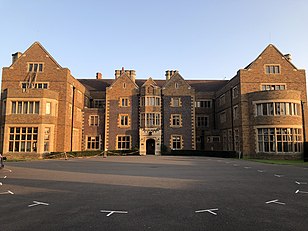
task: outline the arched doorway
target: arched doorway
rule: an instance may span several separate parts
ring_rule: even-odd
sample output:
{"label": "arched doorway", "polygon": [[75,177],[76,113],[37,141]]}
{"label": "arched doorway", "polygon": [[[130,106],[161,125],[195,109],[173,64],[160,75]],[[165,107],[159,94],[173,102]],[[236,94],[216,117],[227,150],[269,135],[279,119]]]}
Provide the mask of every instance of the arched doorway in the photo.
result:
{"label": "arched doorway", "polygon": [[146,154],[149,155],[155,155],[155,140],[153,139],[148,139],[146,142]]}

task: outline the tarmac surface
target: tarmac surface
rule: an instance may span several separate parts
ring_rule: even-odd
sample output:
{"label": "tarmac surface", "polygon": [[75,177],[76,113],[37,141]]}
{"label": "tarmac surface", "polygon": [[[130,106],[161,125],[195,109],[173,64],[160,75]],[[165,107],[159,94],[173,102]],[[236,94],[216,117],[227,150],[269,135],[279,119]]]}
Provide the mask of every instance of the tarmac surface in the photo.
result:
{"label": "tarmac surface", "polygon": [[103,157],[62,160],[48,160],[21,162],[6,162],[4,168],[0,170],[0,231],[25,230],[66,230],[156,230],[275,230],[308,230],[308,167],[264,164],[242,160],[200,157],[140,156]]}

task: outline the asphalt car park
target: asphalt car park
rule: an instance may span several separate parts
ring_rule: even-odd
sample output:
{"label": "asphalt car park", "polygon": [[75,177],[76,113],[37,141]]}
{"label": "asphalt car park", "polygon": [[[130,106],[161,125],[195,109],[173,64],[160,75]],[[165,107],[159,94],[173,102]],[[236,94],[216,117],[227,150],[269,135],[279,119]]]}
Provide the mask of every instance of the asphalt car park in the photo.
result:
{"label": "asphalt car park", "polygon": [[308,167],[273,165],[242,160],[200,157],[143,156],[112,156],[105,158],[99,157],[63,160],[48,160],[6,163],[5,167],[0,170],[0,224],[1,230],[159,230],[307,230],[308,224]]}

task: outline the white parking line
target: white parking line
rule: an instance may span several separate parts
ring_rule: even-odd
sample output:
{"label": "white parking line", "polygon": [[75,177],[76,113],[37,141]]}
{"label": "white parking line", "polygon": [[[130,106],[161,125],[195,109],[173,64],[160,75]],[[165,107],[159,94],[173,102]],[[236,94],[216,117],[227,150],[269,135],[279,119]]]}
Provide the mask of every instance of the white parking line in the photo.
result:
{"label": "white parking line", "polygon": [[108,217],[115,213],[126,214],[129,212],[127,211],[114,211],[104,210],[100,210],[101,213],[108,213],[106,216]]}
{"label": "white parking line", "polygon": [[285,176],[283,175],[275,174],[274,176],[278,177],[279,178]]}
{"label": "white parking line", "polygon": [[9,191],[0,193],[1,194],[9,194],[13,195],[14,193],[12,191],[8,190]]}
{"label": "white parking line", "polygon": [[308,192],[304,191],[296,190],[295,194],[296,192],[296,194],[299,193],[304,193],[305,194],[306,193],[307,195]]}
{"label": "white parking line", "polygon": [[48,206],[49,204],[44,202],[34,201],[32,202],[35,204],[31,204],[27,206],[30,207],[31,207],[39,205],[43,205]]}
{"label": "white parking line", "polygon": [[218,208],[215,209],[211,209],[201,210],[195,211],[195,213],[200,213],[207,212],[212,214],[216,216],[218,214],[212,211],[218,211]]}
{"label": "white parking line", "polygon": [[265,171],[263,170],[257,170],[258,172],[263,173]]}
{"label": "white parking line", "polygon": [[285,204],[284,202],[279,202],[278,199],[276,199],[271,201],[265,202],[267,204],[274,203],[282,205],[286,205]]}
{"label": "white parking line", "polygon": [[250,169],[252,167],[247,167],[249,166],[243,168],[247,169]]}
{"label": "white parking line", "polygon": [[301,182],[295,181],[295,183],[299,185],[303,184],[307,184],[307,182]]}

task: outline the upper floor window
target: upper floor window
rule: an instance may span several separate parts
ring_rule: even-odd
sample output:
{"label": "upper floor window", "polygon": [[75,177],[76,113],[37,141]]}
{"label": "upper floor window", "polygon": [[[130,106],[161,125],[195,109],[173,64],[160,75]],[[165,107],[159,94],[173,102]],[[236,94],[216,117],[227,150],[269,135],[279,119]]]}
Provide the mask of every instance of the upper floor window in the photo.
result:
{"label": "upper floor window", "polygon": [[12,101],[11,109],[11,113],[14,114],[39,114],[39,108],[40,102],[38,101]]}
{"label": "upper floor window", "polygon": [[225,104],[225,94],[224,94],[219,97],[219,101],[218,102],[219,106],[221,106]]}
{"label": "upper floor window", "polygon": [[182,105],[181,98],[177,97],[173,97],[172,99],[171,97],[171,107],[181,107]]}
{"label": "upper floor window", "polygon": [[236,86],[232,88],[232,97],[234,98],[238,97],[239,93],[239,91],[238,86]]}
{"label": "upper floor window", "polygon": [[239,118],[239,110],[238,105],[237,105],[233,107],[233,120],[235,120]]}
{"label": "upper floor window", "polygon": [[161,102],[160,97],[156,96],[145,96],[147,97],[142,97],[141,102],[141,106],[160,106]]}
{"label": "upper floor window", "polygon": [[36,82],[31,84],[31,86],[28,86],[30,85],[26,82],[22,82],[21,84],[21,88],[24,89],[28,88],[28,87],[32,88],[41,89],[48,89],[49,85],[48,83],[44,82]]}
{"label": "upper floor window", "polygon": [[141,127],[152,127],[159,126],[161,125],[160,118],[160,113],[142,113],[141,116]]}
{"label": "upper floor window", "polygon": [[48,115],[51,114],[51,102],[47,102],[46,105],[46,112],[44,112]]}
{"label": "upper floor window", "polygon": [[119,117],[119,127],[128,127],[129,125],[129,115],[125,114],[120,114]]}
{"label": "upper floor window", "polygon": [[209,125],[209,117],[207,116],[201,115],[203,116],[197,116],[196,120],[197,119],[196,123],[197,127],[208,127]]}
{"label": "upper floor window", "polygon": [[206,108],[211,108],[212,106],[212,100],[200,100],[195,102],[195,107]]}
{"label": "upper floor window", "polygon": [[28,72],[43,72],[44,64],[42,63],[28,63]]}
{"label": "upper floor window", "polygon": [[220,115],[220,123],[225,123],[226,121],[226,112],[222,112]]}
{"label": "upper floor window", "polygon": [[280,74],[280,66],[278,65],[266,65],[265,68],[265,73],[268,74]]}
{"label": "upper floor window", "polygon": [[126,98],[120,98],[120,102],[118,103],[120,103],[120,107],[128,107],[129,105],[129,99],[125,97]]}
{"label": "upper floor window", "polygon": [[96,108],[104,108],[105,104],[105,100],[101,99],[94,99],[93,102],[93,107]]}
{"label": "upper floor window", "polygon": [[256,115],[259,116],[267,116],[272,115],[276,116],[285,115],[300,115],[300,104],[296,103],[284,102],[270,102],[268,103],[257,103],[256,106]]}
{"label": "upper floor window", "polygon": [[261,89],[262,91],[277,90],[284,90],[286,89],[286,85],[284,84],[263,84],[265,85],[261,85]]}
{"label": "upper floor window", "polygon": [[171,123],[171,127],[181,127],[182,125],[182,121],[181,114],[172,114],[171,117],[171,121],[170,121]]}
{"label": "upper floor window", "polygon": [[89,118],[89,125],[92,126],[99,126],[99,116],[97,115],[90,115]]}

